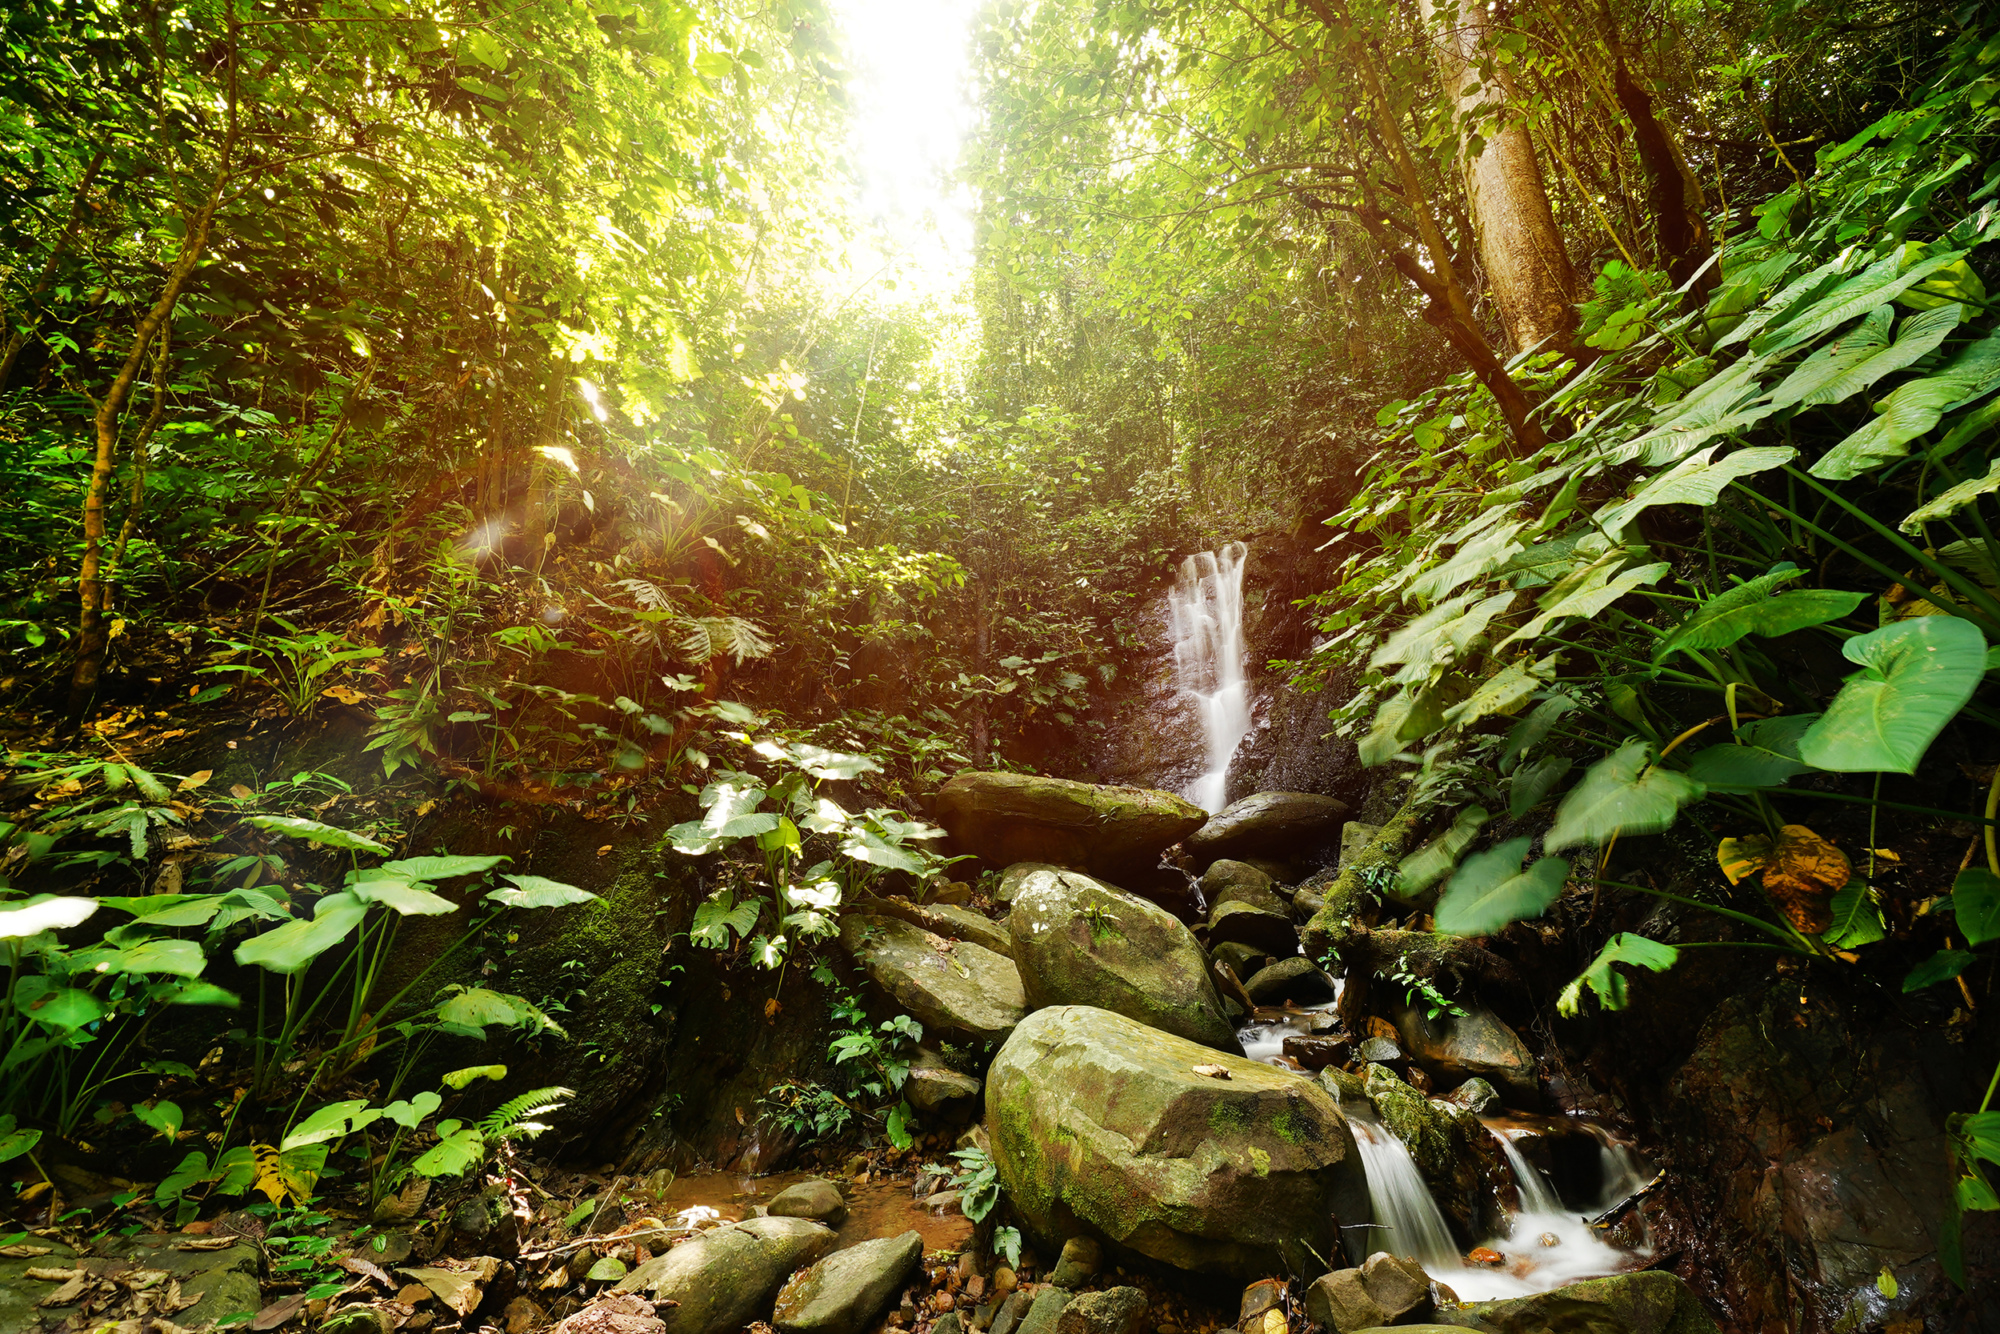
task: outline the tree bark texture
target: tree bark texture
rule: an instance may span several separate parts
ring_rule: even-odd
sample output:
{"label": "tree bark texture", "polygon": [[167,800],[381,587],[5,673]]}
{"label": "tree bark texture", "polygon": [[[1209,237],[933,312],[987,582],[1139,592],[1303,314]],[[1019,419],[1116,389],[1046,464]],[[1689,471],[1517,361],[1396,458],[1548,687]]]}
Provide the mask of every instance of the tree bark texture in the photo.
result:
{"label": "tree bark texture", "polygon": [[1527,127],[1507,113],[1513,91],[1501,65],[1493,64],[1494,82],[1481,84],[1481,65],[1488,63],[1495,19],[1482,0],[1423,0],[1424,19],[1431,30],[1441,82],[1465,128],[1484,140],[1477,152],[1468,151],[1461,163],[1480,260],[1510,343],[1517,352],[1535,346],[1567,351],[1577,324],[1575,277],[1550,207],[1545,181]]}
{"label": "tree bark texture", "polygon": [[[1654,221],[1657,259],[1676,286],[1688,281],[1711,256],[1712,242],[1707,225],[1702,189],[1673,136],[1655,116],[1651,96],[1633,74],[1613,30],[1605,34],[1613,55],[1613,91],[1634,130],[1636,146],[1648,177],[1648,206]],[[1720,274],[1711,273],[1695,296],[1698,300],[1719,283]]]}

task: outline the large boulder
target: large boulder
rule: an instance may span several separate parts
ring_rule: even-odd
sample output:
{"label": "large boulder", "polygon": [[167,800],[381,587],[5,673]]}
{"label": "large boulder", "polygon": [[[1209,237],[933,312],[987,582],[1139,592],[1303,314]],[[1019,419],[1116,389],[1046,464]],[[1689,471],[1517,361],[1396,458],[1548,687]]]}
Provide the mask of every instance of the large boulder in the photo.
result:
{"label": "large boulder", "polygon": [[996,922],[972,908],[946,903],[919,904],[891,897],[865,899],[848,910],[897,918],[948,939],[967,941],[1004,955],[1012,950],[1004,922]]}
{"label": "large boulder", "polygon": [[1315,1257],[1337,1254],[1342,1226],[1370,1222],[1366,1179],[1352,1134],[1332,1097],[1314,1083],[1274,1067],[1224,1054],[1101,1008],[1064,1005],[1034,1012],[1018,1026],[989,1068],[986,1090],[987,1120],[998,1177],[1018,1215],[1045,1246],[1087,1231],[1131,1255],[1193,1272],[1249,1279],[1312,1265]]}
{"label": "large boulder", "polygon": [[1437,1087],[1450,1087],[1472,1078],[1483,1078],[1500,1091],[1509,1106],[1532,1111],[1540,1106],[1539,1077],[1535,1058],[1515,1031],[1485,1007],[1475,1004],[1461,1004],[1462,1015],[1442,1012],[1432,1017],[1427,1006],[1399,1004],[1386,1006],[1410,1057],[1437,1081]]}
{"label": "large boulder", "polygon": [[1242,1050],[1208,975],[1206,957],[1191,932],[1174,916],[1153,904],[1081,873],[1044,866],[1018,883],[1008,926],[1028,1006],[1087,1005],[1117,1012],[1149,1026],[1223,1051]]}
{"label": "large boulder", "polygon": [[1161,852],[1199,829],[1208,817],[1201,809],[1170,793],[1132,787],[1095,785],[1048,777],[998,772],[966,772],[949,779],[936,798],[935,813],[958,847],[1002,868],[1023,861],[1056,863],[1116,879],[1125,872],[1151,870]]}
{"label": "large boulder", "polygon": [[1204,900],[1211,906],[1227,901],[1239,901],[1273,912],[1289,914],[1291,908],[1275,891],[1273,878],[1260,868],[1241,861],[1223,859],[1212,864],[1200,877],[1200,887]]}
{"label": "large boulder", "polygon": [[1349,1334],[1402,1321],[1428,1319],[1435,1311],[1430,1278],[1413,1259],[1399,1258],[1387,1252],[1375,1252],[1360,1266],[1328,1273],[1310,1285],[1303,1300],[1309,1317],[1337,1334]]}
{"label": "large boulder", "polygon": [[856,913],[842,916],[839,943],[895,1003],[916,1017],[929,1031],[946,1030],[980,1039],[1003,1039],[1026,1010],[1020,974],[1011,959],[968,941],[951,941],[900,919]]}
{"label": "large boulder", "polygon": [[1189,853],[1204,867],[1219,859],[1282,858],[1336,838],[1347,805],[1334,798],[1306,793],[1273,791],[1256,793],[1231,803],[1184,839]]}
{"label": "large boulder", "polygon": [[1211,944],[1236,943],[1248,944],[1278,958],[1295,955],[1299,947],[1299,937],[1289,913],[1268,910],[1239,900],[1228,900],[1214,906],[1209,915],[1207,930]]}
{"label": "large boulder", "polygon": [[1289,1001],[1304,1005],[1318,1005],[1335,999],[1337,992],[1336,983],[1309,959],[1297,955],[1276,962],[1256,972],[1244,984],[1248,994],[1258,1005],[1277,1005]]}
{"label": "large boulder", "polygon": [[614,1293],[647,1292],[659,1304],[667,1334],[729,1334],[770,1314],[773,1296],[792,1271],[817,1259],[831,1246],[835,1233],[819,1223],[792,1217],[759,1217],[704,1232],[639,1266],[617,1283]]}
{"label": "large boulder", "polygon": [[1675,1274],[1654,1270],[1584,1281],[1532,1296],[1447,1307],[1437,1313],[1434,1325],[1401,1325],[1369,1334],[1416,1334],[1425,1329],[1444,1334],[1467,1328],[1493,1334],[1546,1330],[1589,1331],[1593,1334],[1720,1334],[1717,1323],[1694,1292]]}
{"label": "large boulder", "polygon": [[771,1323],[782,1334],[863,1334],[907,1283],[921,1261],[923,1250],[922,1234],[912,1229],[897,1236],[866,1241],[829,1255],[791,1277],[777,1297]]}

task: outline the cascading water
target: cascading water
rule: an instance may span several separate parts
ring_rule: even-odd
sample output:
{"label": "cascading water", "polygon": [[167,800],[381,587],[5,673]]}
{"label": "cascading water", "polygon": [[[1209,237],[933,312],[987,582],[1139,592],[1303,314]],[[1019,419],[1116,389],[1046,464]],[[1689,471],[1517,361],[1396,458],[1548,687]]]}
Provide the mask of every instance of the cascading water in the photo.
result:
{"label": "cascading water", "polygon": [[1250,725],[1248,687],[1244,670],[1246,654],[1242,623],[1242,581],[1249,548],[1241,541],[1228,543],[1220,551],[1194,554],[1184,558],[1176,585],[1170,595],[1178,687],[1195,703],[1204,739],[1206,769],[1185,795],[1211,814],[1223,808],[1228,766]]}
{"label": "cascading water", "polygon": [[1353,1114],[1348,1119],[1363,1161],[1375,1223],[1363,1253],[1385,1250],[1394,1254],[1415,1257],[1433,1277],[1447,1282],[1462,1269],[1461,1257],[1446,1222],[1405,1144],[1382,1126]]}
{"label": "cascading water", "polygon": [[1514,1176],[1524,1213],[1543,1215],[1563,1213],[1561,1202],[1546,1177],[1523,1156],[1508,1136],[1498,1131],[1492,1131]]}

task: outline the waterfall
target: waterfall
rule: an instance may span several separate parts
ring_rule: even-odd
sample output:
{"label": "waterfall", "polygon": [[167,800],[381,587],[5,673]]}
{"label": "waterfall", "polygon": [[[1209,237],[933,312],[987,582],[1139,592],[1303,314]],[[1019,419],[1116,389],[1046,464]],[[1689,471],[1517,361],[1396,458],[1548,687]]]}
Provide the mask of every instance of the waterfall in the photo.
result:
{"label": "waterfall", "polygon": [[1498,1131],[1490,1131],[1501,1147],[1504,1157],[1516,1180],[1523,1213],[1538,1215],[1554,1215],[1563,1213],[1562,1203],[1544,1175],[1522,1155],[1507,1135]]}
{"label": "waterfall", "polygon": [[1417,1259],[1434,1276],[1445,1273],[1456,1274],[1462,1266],[1461,1256],[1448,1227],[1405,1144],[1383,1127],[1350,1113],[1349,1120],[1362,1160],[1376,1225],[1365,1247],[1365,1254],[1383,1250]]}
{"label": "waterfall", "polygon": [[1249,549],[1241,541],[1228,543],[1218,552],[1192,554],[1183,560],[1176,585],[1170,595],[1177,680],[1181,690],[1195,701],[1204,738],[1206,770],[1185,795],[1211,814],[1223,808],[1228,766],[1250,723],[1248,690],[1244,672],[1246,652],[1242,626],[1242,579]]}

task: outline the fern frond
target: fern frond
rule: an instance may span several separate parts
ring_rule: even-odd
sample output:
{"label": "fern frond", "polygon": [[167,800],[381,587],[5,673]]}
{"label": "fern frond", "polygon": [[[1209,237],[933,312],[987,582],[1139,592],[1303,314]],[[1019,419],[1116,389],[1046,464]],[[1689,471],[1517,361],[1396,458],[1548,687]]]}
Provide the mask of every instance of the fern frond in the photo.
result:
{"label": "fern frond", "polygon": [[635,577],[615,581],[614,586],[622,589],[646,610],[658,612],[676,610],[669,594],[651,581]]}
{"label": "fern frond", "polygon": [[739,666],[747,659],[769,657],[775,646],[755,622],[737,616],[713,616],[689,619],[681,644],[682,652],[696,663],[703,663],[723,652],[732,655]]}
{"label": "fern frond", "polygon": [[480,1134],[489,1139],[507,1137],[532,1138],[548,1128],[543,1124],[528,1122],[526,1118],[559,1110],[574,1094],[574,1090],[563,1087],[548,1087],[523,1093],[490,1112],[479,1124]]}

